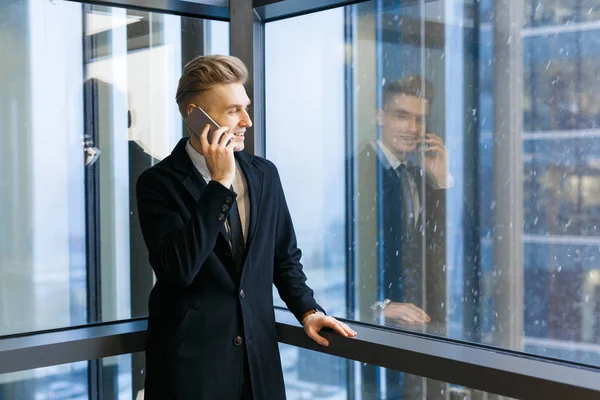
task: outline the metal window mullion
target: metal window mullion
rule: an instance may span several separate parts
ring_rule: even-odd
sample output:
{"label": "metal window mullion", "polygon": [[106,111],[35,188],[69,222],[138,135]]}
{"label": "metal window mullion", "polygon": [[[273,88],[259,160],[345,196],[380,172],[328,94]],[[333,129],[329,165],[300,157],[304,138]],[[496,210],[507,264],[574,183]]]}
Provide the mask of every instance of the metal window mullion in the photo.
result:
{"label": "metal window mullion", "polygon": [[523,0],[506,0],[495,2],[494,59],[494,108],[494,199],[496,203],[494,210],[495,231],[494,236],[494,294],[494,310],[496,314],[494,324],[493,340],[495,345],[513,349],[521,349],[522,345],[524,311],[523,245],[522,241],[523,221],[523,166],[522,147],[523,95],[522,83],[523,71],[522,42]]}
{"label": "metal window mullion", "polygon": [[[348,160],[345,165],[345,175],[346,187],[345,194],[346,234],[345,238],[346,244],[346,316],[350,319],[355,319],[356,297],[355,288],[351,283],[355,282],[356,276],[355,270],[356,266],[355,248],[356,238],[356,230],[353,222],[356,218],[355,185],[356,176],[353,165]],[[344,12],[344,40],[345,46],[344,83],[344,103],[346,159],[351,160],[355,144],[354,125],[354,96],[353,43],[355,26],[354,7],[345,7]],[[347,372],[346,376],[347,388],[347,400],[354,400],[356,396],[355,391],[350,389],[356,387],[356,373],[358,369],[353,361],[347,359]]]}
{"label": "metal window mullion", "polygon": [[246,151],[254,155],[265,156],[265,62],[264,23],[255,12],[251,0],[230,0],[229,4],[230,18],[230,54],[241,59],[248,69],[248,80],[245,87],[252,104],[249,113],[254,125],[246,131]]}
{"label": "metal window mullion", "polygon": [[[81,165],[84,169],[86,222],[86,274],[87,321],[93,323],[101,320],[101,292],[100,231],[100,202],[99,161],[86,167],[84,161]],[[98,90],[96,82],[87,78],[86,66],[96,57],[97,48],[95,35],[85,35],[86,29],[86,15],[92,12],[92,5],[83,5],[82,10],[82,23],[84,35],[83,40],[83,67],[86,80],[84,84],[84,114],[85,140],[90,142],[90,146],[99,147],[98,116]],[[89,360],[88,365],[88,392],[90,400],[102,399],[102,360]]]}
{"label": "metal window mullion", "polygon": [[[361,3],[366,3],[374,0],[254,0],[254,7],[260,18],[266,23],[279,20],[326,10],[336,8],[353,5]],[[402,0],[401,5],[405,6],[417,4],[421,0]],[[435,1],[437,0],[425,0],[426,3]]]}
{"label": "metal window mullion", "polygon": [[126,8],[130,10],[136,10],[191,17],[202,18],[225,21],[229,20],[228,0],[196,0],[192,1],[172,0],[70,0],[68,1],[112,7]]}

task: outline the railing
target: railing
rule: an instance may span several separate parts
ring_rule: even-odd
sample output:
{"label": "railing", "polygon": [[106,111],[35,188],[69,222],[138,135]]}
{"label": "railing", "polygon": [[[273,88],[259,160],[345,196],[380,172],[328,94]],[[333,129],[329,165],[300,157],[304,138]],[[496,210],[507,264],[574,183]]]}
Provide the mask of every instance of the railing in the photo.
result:
{"label": "railing", "polygon": [[[344,321],[359,334],[356,338],[346,338],[331,332],[323,332],[331,344],[327,347],[319,346],[306,336],[303,329],[288,310],[277,309],[276,313],[278,337],[280,342],[290,345],[421,376],[515,398],[572,399],[597,399],[600,392],[600,372],[593,368],[510,351],[412,332],[395,330],[349,321]],[[5,373],[144,351],[146,319],[137,319],[128,321],[108,323],[12,336],[0,339],[0,373]]]}

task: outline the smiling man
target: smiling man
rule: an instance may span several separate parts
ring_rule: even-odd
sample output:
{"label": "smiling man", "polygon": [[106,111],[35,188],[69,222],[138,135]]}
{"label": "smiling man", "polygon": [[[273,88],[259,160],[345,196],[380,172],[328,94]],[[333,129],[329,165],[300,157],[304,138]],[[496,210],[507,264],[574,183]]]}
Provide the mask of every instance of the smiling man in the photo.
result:
{"label": "smiling man", "polygon": [[252,124],[247,108],[251,104],[243,85],[247,78],[246,68],[238,58],[226,56],[199,56],[186,65],[177,90],[176,100],[183,119],[196,107],[201,107],[219,126],[208,143],[208,125],[200,135],[181,139],[169,157],[141,174],[137,186],[137,197],[142,230],[157,282],[150,295],[145,390],[145,400],[238,399],[285,399],[285,393],[277,337],[272,294],[273,282],[290,310],[303,325],[307,335],[321,345],[329,345],[318,332],[326,326],[345,336],[356,336],[349,327],[324,313],[313,297],[313,291],[307,286],[293,227],[276,167],[265,159],[244,153],[245,132]]}

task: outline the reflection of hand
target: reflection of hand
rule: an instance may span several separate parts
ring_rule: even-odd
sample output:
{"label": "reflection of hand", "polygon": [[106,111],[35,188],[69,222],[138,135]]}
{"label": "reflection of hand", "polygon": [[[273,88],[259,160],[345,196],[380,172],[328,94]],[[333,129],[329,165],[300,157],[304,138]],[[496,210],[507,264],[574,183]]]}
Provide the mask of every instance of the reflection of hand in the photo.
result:
{"label": "reflection of hand", "polygon": [[383,312],[386,320],[399,320],[403,322],[419,324],[417,323],[426,323],[431,321],[430,317],[420,308],[410,303],[401,303],[391,302],[384,308]]}
{"label": "reflection of hand", "polygon": [[328,346],[329,342],[322,336],[318,333],[324,328],[330,328],[334,330],[339,334],[346,337],[356,337],[356,332],[354,331],[344,323],[330,316],[323,315],[322,313],[313,313],[304,318],[303,323],[305,333],[314,341],[323,346]]}
{"label": "reflection of hand", "polygon": [[431,133],[426,134],[424,142],[425,146],[424,153],[426,173],[435,181],[438,186],[445,187],[448,175],[447,166],[447,151],[443,141],[440,137]]}

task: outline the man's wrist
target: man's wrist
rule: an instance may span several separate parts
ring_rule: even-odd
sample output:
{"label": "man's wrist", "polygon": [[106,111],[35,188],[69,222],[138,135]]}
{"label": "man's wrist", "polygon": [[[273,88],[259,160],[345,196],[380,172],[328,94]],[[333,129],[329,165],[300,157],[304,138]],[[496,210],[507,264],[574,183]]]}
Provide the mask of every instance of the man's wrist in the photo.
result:
{"label": "man's wrist", "polygon": [[230,188],[231,188],[233,182],[233,178],[213,178],[214,181],[229,189]]}
{"label": "man's wrist", "polygon": [[319,314],[324,315],[324,313],[316,309],[312,309],[307,311],[302,315],[301,322],[303,326],[304,324],[304,322],[307,317],[313,314]]}
{"label": "man's wrist", "polygon": [[390,303],[391,305],[391,300],[387,298],[383,301],[379,301],[370,306],[370,308],[374,311],[383,311]]}

